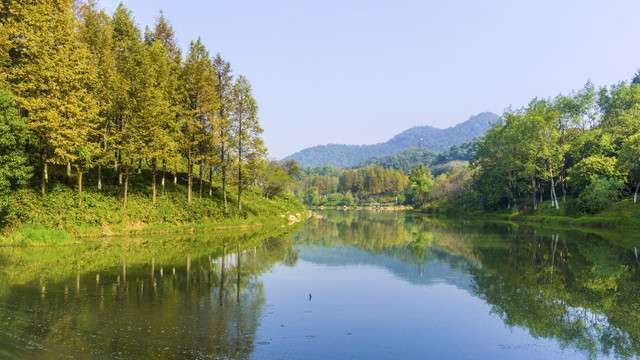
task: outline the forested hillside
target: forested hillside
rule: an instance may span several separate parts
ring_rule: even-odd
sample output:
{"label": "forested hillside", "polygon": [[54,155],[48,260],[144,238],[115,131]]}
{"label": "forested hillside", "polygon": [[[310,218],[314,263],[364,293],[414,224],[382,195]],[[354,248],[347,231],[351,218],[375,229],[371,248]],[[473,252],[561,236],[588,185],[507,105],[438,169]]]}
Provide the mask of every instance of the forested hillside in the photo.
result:
{"label": "forested hillside", "polygon": [[453,169],[452,167],[458,168],[467,165],[472,156],[473,146],[474,142],[470,140],[462,144],[456,144],[446,151],[439,153],[431,150],[420,148],[409,148],[401,152],[394,155],[383,157],[374,157],[352,167],[355,169],[366,167],[372,165],[378,165],[396,170],[403,170],[406,174],[421,164],[429,167],[434,176],[447,172]]}
{"label": "forested hillside", "polygon": [[444,151],[454,144],[459,144],[482,135],[489,127],[491,123],[498,120],[498,116],[492,113],[484,112],[470,118],[466,121],[450,128],[440,129],[429,126],[419,126],[407,130],[382,143],[370,145],[341,145],[337,144],[321,145],[305,149],[287,157],[283,160],[295,159],[303,166],[309,166],[313,167],[330,165],[337,167],[350,167],[375,157],[394,155],[408,148],[417,147],[438,152]]}

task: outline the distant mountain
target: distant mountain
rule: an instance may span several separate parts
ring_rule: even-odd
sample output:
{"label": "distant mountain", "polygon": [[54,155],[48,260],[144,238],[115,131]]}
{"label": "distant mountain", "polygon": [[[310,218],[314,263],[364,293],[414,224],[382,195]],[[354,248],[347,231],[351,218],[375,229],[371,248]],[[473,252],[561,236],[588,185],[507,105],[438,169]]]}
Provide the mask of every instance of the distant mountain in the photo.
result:
{"label": "distant mountain", "polygon": [[411,128],[395,136],[386,142],[370,145],[344,145],[338,144],[320,145],[304,149],[285,158],[282,160],[296,159],[301,166],[309,166],[313,167],[331,165],[337,167],[350,167],[376,156],[387,156],[396,154],[408,148],[420,146],[422,137],[422,148],[439,152],[445,151],[455,144],[459,144],[482,135],[489,127],[490,122],[496,121],[499,116],[489,112],[484,112],[470,118],[466,121],[450,128],[440,129],[429,126],[419,126]]}

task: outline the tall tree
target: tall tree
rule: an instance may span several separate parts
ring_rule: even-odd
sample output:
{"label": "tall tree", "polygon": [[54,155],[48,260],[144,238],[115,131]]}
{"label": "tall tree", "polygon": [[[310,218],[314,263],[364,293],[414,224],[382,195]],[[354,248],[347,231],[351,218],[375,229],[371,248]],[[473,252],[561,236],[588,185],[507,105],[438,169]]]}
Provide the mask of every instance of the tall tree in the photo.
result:
{"label": "tall tree", "polygon": [[113,139],[115,152],[115,167],[119,172],[119,180],[121,184],[124,173],[123,206],[127,205],[128,195],[129,175],[134,162],[139,159],[138,154],[140,147],[144,145],[144,139],[139,138],[139,131],[142,125],[138,126],[132,126],[132,122],[136,120],[138,107],[136,107],[137,101],[143,94],[139,80],[139,76],[144,70],[145,62],[144,47],[141,37],[141,33],[135,22],[131,12],[121,3],[113,14],[113,49],[116,73],[115,80],[117,84],[113,93],[113,113],[115,125],[115,132]]}
{"label": "tall tree", "polygon": [[[94,98],[88,89],[94,85],[95,71],[89,64],[89,53],[77,34],[78,18],[75,3],[70,0],[36,1],[25,2],[24,1],[3,1],[0,17],[5,35],[4,45],[9,54],[5,80],[9,88],[15,95],[21,114],[28,117],[28,127],[36,135],[39,152],[41,194],[45,195],[45,182],[46,166],[49,161],[61,163],[77,162],[83,164],[93,151],[89,139],[96,126],[97,108]],[[79,176],[79,191],[81,191],[81,176]]]}
{"label": "tall tree", "polygon": [[[179,109],[183,105],[182,102],[184,98],[182,91],[184,90],[179,81],[182,63],[182,52],[175,37],[175,32],[173,27],[167,20],[161,11],[160,15],[157,19],[153,31],[148,31],[146,35],[147,41],[149,43],[159,42],[164,45],[165,55],[169,60],[169,70],[166,77],[163,81],[164,85],[165,93],[170,103],[175,109]],[[173,151],[167,151],[162,159],[162,174],[161,185],[165,186],[165,177],[168,164],[176,164],[180,162],[179,156],[179,152]],[[179,139],[180,111],[175,112],[175,119],[172,125],[177,126],[178,134],[176,134],[176,143]],[[174,165],[174,175],[176,170]]]}
{"label": "tall tree", "polygon": [[213,63],[216,75],[216,92],[218,99],[217,128],[218,136],[218,166],[220,170],[222,185],[223,202],[225,211],[227,211],[227,195],[226,190],[228,175],[228,169],[230,161],[230,127],[229,125],[232,108],[233,77],[231,73],[231,67],[228,61],[223,60],[219,52],[214,59]]}
{"label": "tall tree", "polygon": [[232,142],[235,152],[235,160],[237,171],[238,201],[238,209],[242,210],[242,193],[246,185],[250,179],[248,177],[249,169],[258,167],[266,152],[263,141],[260,136],[263,131],[259,123],[257,114],[258,108],[256,101],[253,97],[250,83],[244,76],[240,75],[235,82],[233,90],[231,122],[232,134]]}
{"label": "tall tree", "polygon": [[102,189],[102,166],[113,160],[110,156],[108,149],[110,138],[114,125],[113,115],[111,110],[113,93],[116,85],[114,81],[115,77],[114,57],[112,52],[113,44],[113,32],[111,20],[103,10],[98,10],[96,0],[91,0],[80,7],[82,21],[79,31],[80,39],[87,47],[90,55],[88,64],[96,70],[97,78],[90,90],[96,100],[96,106],[98,110],[99,124],[95,141],[99,146],[99,151],[96,155],[95,163],[98,175],[97,184],[98,189]]}
{"label": "tall tree", "polygon": [[187,160],[188,186],[187,198],[190,203],[192,198],[193,167],[196,162],[202,162],[208,154],[206,150],[208,144],[215,144],[219,119],[216,117],[218,110],[218,98],[215,91],[216,75],[207,50],[199,39],[191,42],[189,52],[184,64],[181,82],[184,87],[185,105],[184,112],[184,121],[182,125],[182,135],[181,146],[183,154]]}

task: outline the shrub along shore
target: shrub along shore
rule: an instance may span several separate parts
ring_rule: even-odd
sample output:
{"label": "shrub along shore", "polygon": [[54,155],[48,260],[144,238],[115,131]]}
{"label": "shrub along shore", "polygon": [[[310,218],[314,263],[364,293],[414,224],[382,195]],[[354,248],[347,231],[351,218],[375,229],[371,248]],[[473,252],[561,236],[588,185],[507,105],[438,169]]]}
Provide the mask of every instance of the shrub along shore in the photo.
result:
{"label": "shrub along shore", "polygon": [[228,205],[225,213],[220,188],[213,188],[210,194],[206,183],[202,196],[197,191],[190,204],[187,200],[187,186],[180,181],[176,184],[170,181],[158,187],[156,203],[152,202],[151,185],[143,181],[132,181],[128,204],[124,207],[122,201],[122,187],[117,184],[105,184],[101,190],[93,187],[86,187],[80,196],[75,188],[60,181],[48,185],[46,197],[42,197],[35,188],[22,189],[13,193],[9,204],[2,209],[2,216],[0,245],[14,245],[23,246],[69,244],[81,238],[139,234],[189,233],[207,231],[251,228],[274,224],[287,224],[290,215],[304,214],[304,207],[294,198],[283,194],[269,199],[250,188],[242,198],[242,210],[238,210],[236,192],[228,190]]}

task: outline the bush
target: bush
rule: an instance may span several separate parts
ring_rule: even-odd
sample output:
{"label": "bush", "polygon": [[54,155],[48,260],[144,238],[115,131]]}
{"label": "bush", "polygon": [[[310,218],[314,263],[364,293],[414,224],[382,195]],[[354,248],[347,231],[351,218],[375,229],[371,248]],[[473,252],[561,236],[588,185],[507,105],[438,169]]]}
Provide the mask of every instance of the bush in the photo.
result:
{"label": "bush", "polygon": [[584,191],[578,197],[577,205],[580,211],[591,214],[596,213],[609,207],[619,200],[624,187],[623,183],[618,180],[614,179],[601,178],[594,181],[586,187]]}

